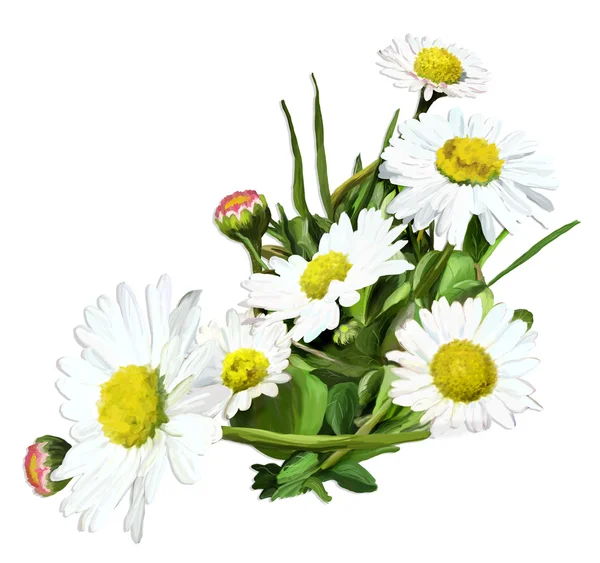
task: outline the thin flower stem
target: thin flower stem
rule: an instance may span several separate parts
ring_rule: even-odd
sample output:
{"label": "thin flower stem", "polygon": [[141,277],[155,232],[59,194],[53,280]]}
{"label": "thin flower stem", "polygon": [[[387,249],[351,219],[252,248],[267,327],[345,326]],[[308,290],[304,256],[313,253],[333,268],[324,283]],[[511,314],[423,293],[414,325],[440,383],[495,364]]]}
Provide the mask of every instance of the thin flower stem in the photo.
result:
{"label": "thin flower stem", "polygon": [[[384,417],[392,403],[391,399],[387,399],[365,424],[359,428],[355,434],[355,436],[367,436],[381,420]],[[321,465],[321,470],[325,470],[335,466],[350,450],[349,448],[344,450],[339,450],[331,454]]]}
{"label": "thin flower stem", "polygon": [[245,246],[249,253],[251,258],[252,264],[253,273],[259,273],[264,270],[269,270],[269,268],[262,259],[260,255],[260,251],[256,247],[250,240],[250,239],[238,233],[239,241]]}
{"label": "thin flower stem", "polygon": [[329,452],[341,449],[345,453],[350,450],[367,450],[402,443],[423,440],[430,436],[429,431],[419,431],[391,434],[355,435],[341,435],[337,436],[285,434],[254,428],[223,426],[223,439],[260,447],[277,447],[297,451]]}

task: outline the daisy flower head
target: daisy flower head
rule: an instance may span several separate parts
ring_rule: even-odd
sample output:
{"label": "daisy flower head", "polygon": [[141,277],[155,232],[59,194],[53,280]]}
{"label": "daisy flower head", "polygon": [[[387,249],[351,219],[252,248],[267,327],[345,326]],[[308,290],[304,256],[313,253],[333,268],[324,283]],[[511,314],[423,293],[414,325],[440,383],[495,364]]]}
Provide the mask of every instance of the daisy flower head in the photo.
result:
{"label": "daisy flower head", "polygon": [[542,221],[546,212],[553,210],[553,204],[540,191],[555,189],[559,186],[549,161],[537,154],[535,145],[520,130],[502,137],[500,123],[477,114],[466,120],[461,110],[456,108],[449,112],[448,118],[427,113],[421,115],[419,120],[412,119],[399,126],[401,136],[393,139],[382,155],[383,161],[379,171],[380,177],[404,188],[388,206],[387,211],[407,223],[412,221],[416,230],[422,230],[435,220],[437,235],[446,237],[451,245],[461,244],[471,217],[476,214],[480,219],[484,236],[491,245],[495,242],[497,235],[496,224],[512,233],[528,216]]}
{"label": "daisy flower head", "polygon": [[424,89],[423,95],[425,100],[429,101],[435,92],[453,97],[473,97],[486,91],[489,74],[478,57],[467,49],[458,47],[454,44],[448,44],[438,39],[432,41],[426,37],[415,37],[409,34],[403,39],[394,39],[392,44],[378,53],[383,61],[377,63],[382,69],[380,73],[393,79],[395,86],[413,91]]}
{"label": "daisy flower head", "polygon": [[216,344],[213,351],[213,356],[206,373],[215,383],[220,385],[228,397],[223,415],[228,419],[234,417],[238,410],[245,411],[249,409],[253,400],[263,394],[272,397],[278,396],[278,385],[289,381],[292,377],[285,372],[291,351],[291,341],[284,338],[287,330],[283,321],[261,326],[250,323],[253,318],[251,309],[245,316],[232,309],[227,312],[225,325],[221,327],[213,321],[208,329],[203,329],[203,338],[213,339]]}
{"label": "daisy flower head", "polygon": [[266,324],[287,319],[297,319],[294,326],[287,335],[297,341],[311,342],[324,331],[336,329],[340,321],[340,306],[349,307],[360,301],[359,290],[373,284],[382,276],[401,274],[414,268],[411,263],[395,255],[405,246],[406,241],[398,239],[405,227],[392,227],[392,218],[384,219],[380,211],[373,209],[363,209],[359,215],[357,229],[353,230],[349,217],[342,213],[338,223],[332,225],[329,233],[324,234],[320,241],[318,251],[309,262],[296,254],[285,260],[277,257],[270,259],[270,266],[276,274],[255,274],[241,285],[249,291],[249,298],[241,305],[264,309],[272,312],[264,318]]}
{"label": "daisy flower head", "polygon": [[513,320],[514,311],[502,303],[495,305],[483,319],[481,299],[467,299],[463,305],[456,301],[450,306],[446,298],[434,302],[430,311],[423,309],[419,312],[422,326],[415,320],[409,321],[395,333],[404,351],[391,351],[386,357],[402,367],[391,368],[398,379],[393,382],[389,395],[394,404],[408,407],[417,412],[424,411],[420,423],[431,423],[431,434],[436,437],[451,428],[465,427],[472,432],[488,429],[493,421],[505,428],[515,427],[514,413],[521,413],[528,409],[541,410],[540,405],[530,396],[536,389],[521,377],[537,366],[539,361],[529,355],[535,344],[537,333],[527,330],[527,324],[521,320]]}
{"label": "daisy flower head", "polygon": [[198,481],[202,455],[222,436],[221,428],[210,415],[225,398],[219,390],[192,390],[203,378],[202,373],[210,358],[212,346],[195,346],[195,339],[200,321],[199,290],[188,293],[171,313],[171,281],[163,275],[157,285],[147,286],[145,314],[128,284],[119,284],[115,302],[105,295],[98,298],[97,305],[85,308],[84,315],[86,325],[75,328],[75,338],[83,348],[81,357],[60,358],[58,366],[65,376],[57,382],[58,390],[69,400],[60,407],[64,417],[74,422],[70,432],[76,443],[65,455],[63,464],[50,475],[53,482],[72,478],[74,483],[70,494],[59,507],[64,515],[80,514],[79,530],[98,530],[126,494],[130,493],[130,507],[125,520],[125,527],[137,544],[142,537],[145,506],[153,500],[167,460],[176,478],[182,483],[189,484]]}

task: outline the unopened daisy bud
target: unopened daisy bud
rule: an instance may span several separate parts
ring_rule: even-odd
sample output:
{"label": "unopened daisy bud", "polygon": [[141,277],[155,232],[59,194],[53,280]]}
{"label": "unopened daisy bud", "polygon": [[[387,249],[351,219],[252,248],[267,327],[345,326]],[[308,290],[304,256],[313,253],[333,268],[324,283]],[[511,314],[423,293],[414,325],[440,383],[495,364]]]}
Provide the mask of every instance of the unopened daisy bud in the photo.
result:
{"label": "unopened daisy bud", "polygon": [[333,335],[333,342],[341,346],[345,346],[351,344],[356,338],[361,328],[361,326],[359,322],[353,319],[348,322],[340,325],[335,331]]}
{"label": "unopened daisy bud", "polygon": [[267,231],[271,216],[265,197],[252,190],[238,191],[222,199],[215,212],[215,222],[223,234],[234,240],[239,240],[239,234],[253,241],[260,240]]}
{"label": "unopened daisy bud", "polygon": [[27,454],[24,461],[25,470],[28,483],[32,486],[36,494],[44,497],[53,495],[63,489],[68,483],[70,479],[55,482],[50,480],[50,474],[61,465],[66,454],[71,447],[69,443],[58,437],[47,435],[36,439],[35,443],[28,447]]}

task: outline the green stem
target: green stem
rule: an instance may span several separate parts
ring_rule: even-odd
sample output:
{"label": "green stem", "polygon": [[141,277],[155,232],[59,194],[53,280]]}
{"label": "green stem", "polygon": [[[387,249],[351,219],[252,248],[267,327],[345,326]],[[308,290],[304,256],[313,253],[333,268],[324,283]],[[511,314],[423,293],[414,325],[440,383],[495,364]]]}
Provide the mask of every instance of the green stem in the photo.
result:
{"label": "green stem", "polygon": [[356,450],[373,449],[395,444],[423,440],[429,437],[430,433],[426,431],[419,431],[395,434],[351,435],[330,436],[326,435],[318,435],[314,436],[291,434],[285,434],[254,428],[233,427],[225,426],[223,430],[223,439],[230,441],[261,447],[275,446],[279,448],[287,448],[293,451],[331,452],[331,451],[352,449]]}
{"label": "green stem", "polygon": [[487,260],[492,254],[499,245],[509,233],[508,230],[504,229],[497,238],[494,244],[489,247],[482,257],[479,262],[479,266],[482,268],[484,264]]}
{"label": "green stem", "polygon": [[[391,399],[387,399],[365,424],[359,428],[355,434],[356,437],[370,435],[370,433],[386,414],[392,403]],[[336,465],[351,449],[346,449],[344,450],[339,450],[330,455],[321,465],[321,470],[326,470]]]}
{"label": "green stem", "polygon": [[420,95],[418,105],[414,115],[413,119],[417,119],[422,113],[426,113],[430,108],[433,103],[440,98],[445,96],[445,94],[436,92],[434,90],[432,97],[427,102],[424,98],[424,89],[422,89]]}
{"label": "green stem", "polygon": [[424,275],[414,292],[415,299],[424,297],[435,283],[443,271],[450,256],[454,249],[454,245],[446,244],[437,261],[433,267]]}
{"label": "green stem", "polygon": [[253,273],[259,273],[265,270],[269,270],[269,268],[261,258],[261,244],[258,240],[255,244],[248,238],[238,233],[238,237],[241,243],[245,246],[249,253],[251,258],[252,266]]}

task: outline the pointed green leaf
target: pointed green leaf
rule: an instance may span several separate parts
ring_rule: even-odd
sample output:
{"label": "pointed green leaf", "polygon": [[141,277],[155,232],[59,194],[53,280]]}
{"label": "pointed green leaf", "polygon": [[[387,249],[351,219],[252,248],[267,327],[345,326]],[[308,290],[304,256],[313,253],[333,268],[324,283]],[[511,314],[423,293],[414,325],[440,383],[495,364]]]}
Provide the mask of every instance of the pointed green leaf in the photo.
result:
{"label": "pointed green leaf", "polygon": [[312,476],[304,482],[304,487],[314,492],[322,501],[326,503],[331,502],[332,498],[327,492],[321,480],[318,475]]}
{"label": "pointed green leaf", "polygon": [[363,168],[362,159],[360,153],[356,158],[354,167],[353,174],[354,175],[361,171]]}
{"label": "pointed green leaf", "polygon": [[328,402],[325,417],[331,427],[336,435],[349,434],[353,432],[353,423],[359,403],[356,383],[348,382],[350,383],[339,383],[330,389],[328,395]]}
{"label": "pointed green leaf", "polygon": [[488,285],[491,286],[503,277],[527,261],[543,249],[547,245],[559,237],[567,232],[580,223],[578,220],[576,220],[559,228],[546,237],[541,240],[530,248],[529,250],[516,260],[508,267],[497,275]]}
{"label": "pointed green leaf", "polygon": [[320,474],[321,481],[335,480],[339,486],[356,493],[373,492],[377,489],[376,481],[372,475],[363,467],[355,462],[343,460],[332,468]]}
{"label": "pointed green leaf", "polygon": [[320,104],[320,97],[319,90],[315,76],[311,75],[315,87],[314,124],[316,147],[317,169],[321,198],[326,214],[329,219],[333,219],[333,208],[328,180],[327,165],[324,143],[324,129],[321,109]]}
{"label": "pointed green leaf", "polygon": [[303,172],[303,167],[301,154],[292,119],[284,100],[282,100],[281,104],[286,117],[290,134],[290,139],[292,151],[294,158],[293,200],[295,208],[301,217],[307,217],[310,213],[306,202]]}
{"label": "pointed green leaf", "polygon": [[[351,218],[354,224],[362,209],[366,208],[373,195],[376,186],[379,179],[378,174],[378,169],[381,162],[381,157],[376,161],[376,165],[371,179],[366,188],[362,189],[354,205],[354,210]],[[396,128],[400,110],[397,109],[389,125],[385,135],[384,142],[382,146],[381,153],[387,148]]]}
{"label": "pointed green leaf", "polygon": [[518,309],[514,311],[513,321],[517,320],[521,320],[527,323],[527,330],[530,330],[533,324],[534,320],[533,314],[529,311],[525,309]]}

